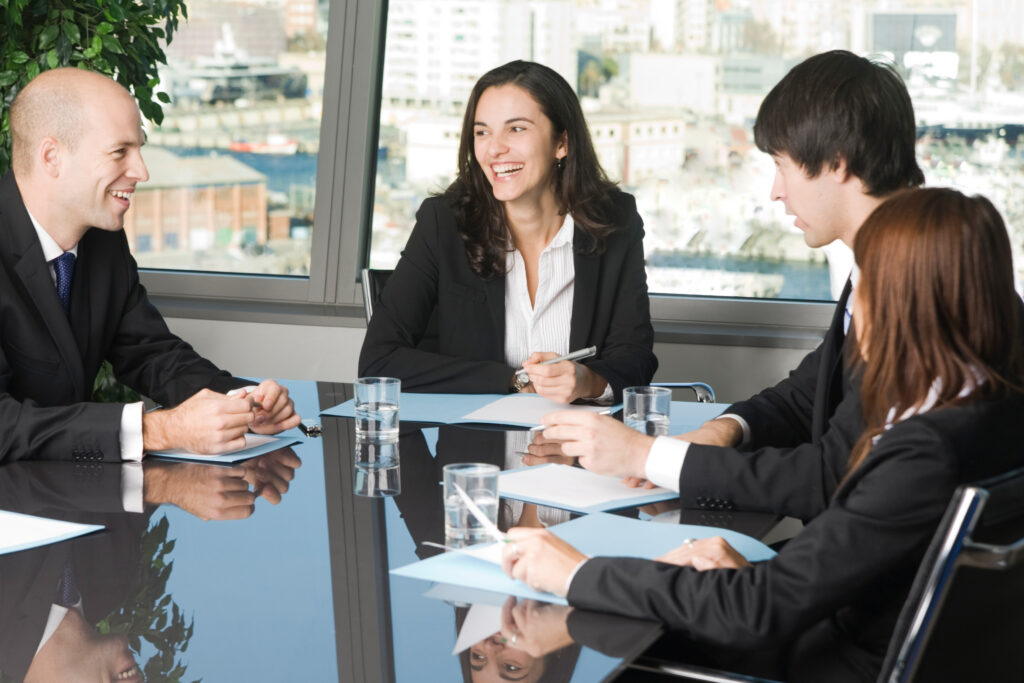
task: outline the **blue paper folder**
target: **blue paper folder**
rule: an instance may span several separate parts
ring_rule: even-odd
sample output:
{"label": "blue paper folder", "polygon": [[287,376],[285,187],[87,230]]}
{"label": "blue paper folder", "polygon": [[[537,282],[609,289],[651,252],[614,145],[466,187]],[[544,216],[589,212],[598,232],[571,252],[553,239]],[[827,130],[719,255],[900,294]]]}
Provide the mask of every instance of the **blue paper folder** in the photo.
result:
{"label": "blue paper folder", "polygon": [[[670,524],[636,520],[604,513],[595,513],[551,527],[551,531],[586,554],[593,556],[626,556],[653,559],[682,544],[683,540],[721,536],[750,562],[767,560],[775,556],[775,552],[755,539],[739,533],[715,527]],[[506,576],[499,565],[461,553],[447,552],[391,571],[392,574],[434,582],[452,584],[526,598],[567,605],[566,600],[548,593],[542,593]]]}

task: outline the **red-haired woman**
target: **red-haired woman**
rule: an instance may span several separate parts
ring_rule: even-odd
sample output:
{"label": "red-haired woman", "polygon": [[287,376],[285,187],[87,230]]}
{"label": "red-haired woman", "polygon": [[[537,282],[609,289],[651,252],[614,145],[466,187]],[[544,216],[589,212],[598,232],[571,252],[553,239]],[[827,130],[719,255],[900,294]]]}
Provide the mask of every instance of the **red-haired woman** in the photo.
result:
{"label": "red-haired woman", "polygon": [[[809,630],[857,644],[867,655],[866,673],[877,670],[896,617],[923,554],[957,485],[1024,466],[1024,354],[1022,350],[1020,301],[1014,289],[1010,243],[1002,219],[989,201],[944,188],[903,192],[880,205],[857,233],[854,252],[860,271],[854,321],[858,343],[852,363],[859,380],[865,430],[852,446],[826,448],[826,457],[847,462],[837,485],[826,486],[824,508],[771,561],[750,565],[720,538],[687,543],[657,561],[628,558],[588,558],[546,531],[514,529],[504,557],[506,572],[534,587],[566,596],[573,606],[656,619],[699,640],[721,645],[759,647],[790,641]],[[653,440],[605,416],[578,417],[564,412],[546,417],[546,438],[564,441],[563,450],[590,468],[610,474],[642,477]],[[787,464],[797,486],[822,487],[822,481],[809,481],[798,458]],[[774,482],[764,482],[766,497],[773,496]]]}

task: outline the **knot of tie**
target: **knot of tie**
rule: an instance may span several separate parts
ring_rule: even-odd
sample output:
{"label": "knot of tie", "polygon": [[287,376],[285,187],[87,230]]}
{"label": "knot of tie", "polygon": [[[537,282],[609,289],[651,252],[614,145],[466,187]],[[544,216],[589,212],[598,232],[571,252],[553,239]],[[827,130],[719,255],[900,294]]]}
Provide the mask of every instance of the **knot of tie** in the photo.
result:
{"label": "knot of tie", "polygon": [[53,260],[56,276],[56,286],[58,296],[65,314],[69,313],[70,289],[74,269],[75,257],[74,253],[66,252],[60,256]]}

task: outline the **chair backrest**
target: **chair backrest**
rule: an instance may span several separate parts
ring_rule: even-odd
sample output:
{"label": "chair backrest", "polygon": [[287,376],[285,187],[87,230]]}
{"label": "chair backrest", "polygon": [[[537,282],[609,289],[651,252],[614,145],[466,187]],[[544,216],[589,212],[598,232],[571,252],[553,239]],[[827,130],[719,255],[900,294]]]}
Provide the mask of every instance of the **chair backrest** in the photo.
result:
{"label": "chair backrest", "polygon": [[382,291],[387,280],[393,271],[389,270],[363,268],[361,272],[363,297],[364,301],[364,312],[366,321],[368,324],[372,316],[374,307],[379,300]]}
{"label": "chair backrest", "polygon": [[907,683],[914,681],[1024,681],[1024,468],[971,486],[959,487],[923,560],[898,621],[878,681],[888,683]]}

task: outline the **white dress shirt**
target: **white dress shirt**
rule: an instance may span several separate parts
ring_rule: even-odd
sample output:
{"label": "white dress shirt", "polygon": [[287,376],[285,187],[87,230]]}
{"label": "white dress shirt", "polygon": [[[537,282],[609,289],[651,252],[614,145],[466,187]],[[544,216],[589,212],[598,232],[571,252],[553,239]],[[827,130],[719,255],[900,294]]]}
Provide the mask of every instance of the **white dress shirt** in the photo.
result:
{"label": "white dress shirt", "polygon": [[[574,220],[567,214],[560,229],[539,256],[537,289],[532,305],[529,296],[524,259],[517,248],[506,255],[507,270],[505,288],[505,340],[504,349],[506,364],[518,369],[533,352],[551,352],[561,355],[570,353],[569,342],[573,304],[575,271],[573,246]],[[607,384],[603,394],[595,399],[600,402],[610,402],[613,397],[613,389]]]}
{"label": "white dress shirt", "polygon": [[[122,460],[141,461],[143,454],[142,429],[142,402],[125,404],[122,414],[120,429],[120,444]],[[28,214],[36,231],[54,286],[56,286],[56,273],[52,262],[65,252],[42,227],[33,215]],[[77,244],[68,251],[77,257],[78,247]],[[139,506],[133,503],[130,507],[126,504],[126,509],[134,510]],[[141,483],[137,487],[141,495]]]}

